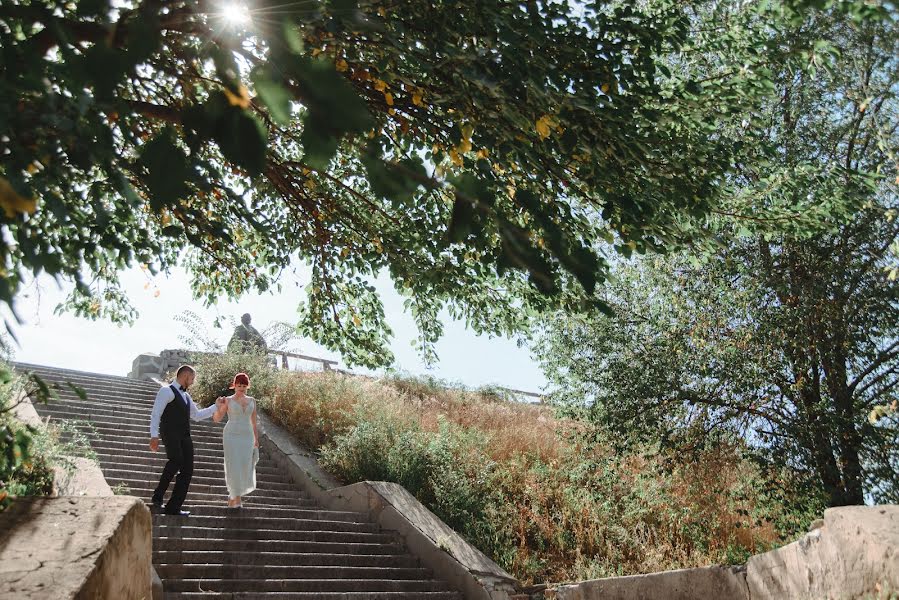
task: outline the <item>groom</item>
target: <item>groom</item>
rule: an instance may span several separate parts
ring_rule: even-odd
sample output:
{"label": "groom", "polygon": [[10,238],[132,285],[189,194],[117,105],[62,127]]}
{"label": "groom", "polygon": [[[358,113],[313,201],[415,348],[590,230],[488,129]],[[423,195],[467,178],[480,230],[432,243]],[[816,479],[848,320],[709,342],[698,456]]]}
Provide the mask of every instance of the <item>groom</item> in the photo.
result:
{"label": "groom", "polygon": [[164,509],[165,514],[184,516],[189,516],[189,511],[181,510],[192,477],[194,453],[190,432],[190,419],[198,421],[209,418],[217,410],[217,404],[200,410],[186,391],[194,381],[196,373],[192,366],[182,365],[177,371],[175,380],[169,385],[161,388],[157,394],[151,414],[149,447],[154,452],[158,450],[160,435],[162,439],[168,459],[157,487],[152,496],[152,504],[158,509],[162,508],[163,497],[173,477],[177,474],[176,482],[172,493]]}

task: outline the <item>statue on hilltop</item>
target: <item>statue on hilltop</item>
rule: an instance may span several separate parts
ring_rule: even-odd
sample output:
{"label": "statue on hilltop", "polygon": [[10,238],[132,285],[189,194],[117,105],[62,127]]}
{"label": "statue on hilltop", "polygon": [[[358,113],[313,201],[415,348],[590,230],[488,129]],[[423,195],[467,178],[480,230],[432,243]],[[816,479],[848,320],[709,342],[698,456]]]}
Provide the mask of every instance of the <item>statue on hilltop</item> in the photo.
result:
{"label": "statue on hilltop", "polygon": [[267,353],[268,348],[264,338],[251,324],[251,317],[249,313],[245,313],[241,318],[241,324],[235,327],[234,333],[228,344],[228,350],[246,353]]}

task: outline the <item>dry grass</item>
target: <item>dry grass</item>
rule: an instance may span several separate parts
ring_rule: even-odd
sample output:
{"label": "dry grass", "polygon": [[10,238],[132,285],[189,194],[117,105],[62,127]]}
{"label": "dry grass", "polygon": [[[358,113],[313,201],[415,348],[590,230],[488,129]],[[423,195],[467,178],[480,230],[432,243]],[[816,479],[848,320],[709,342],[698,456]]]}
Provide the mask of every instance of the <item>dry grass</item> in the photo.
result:
{"label": "dry grass", "polygon": [[618,457],[607,445],[592,443],[587,424],[556,418],[549,407],[504,401],[491,394],[442,387],[426,381],[396,379],[376,380],[333,373],[278,373],[274,374],[271,395],[262,401],[268,413],[307,446],[323,451],[325,462],[343,479],[388,478],[404,484],[438,515],[525,583],[566,581],[730,562],[783,540],[768,516],[781,510],[762,497],[760,475],[735,447],[721,446],[694,457],[652,450]]}
{"label": "dry grass", "polygon": [[440,420],[446,420],[466,429],[476,429],[487,436],[491,459],[504,462],[514,456],[532,454],[543,460],[552,460],[558,456],[561,448],[559,438],[562,429],[574,427],[571,422],[555,419],[551,407],[519,403],[500,399],[488,393],[449,388],[442,389],[408,385],[407,380],[391,379],[387,383],[401,393],[404,412],[414,414],[422,428],[427,431],[437,431]]}

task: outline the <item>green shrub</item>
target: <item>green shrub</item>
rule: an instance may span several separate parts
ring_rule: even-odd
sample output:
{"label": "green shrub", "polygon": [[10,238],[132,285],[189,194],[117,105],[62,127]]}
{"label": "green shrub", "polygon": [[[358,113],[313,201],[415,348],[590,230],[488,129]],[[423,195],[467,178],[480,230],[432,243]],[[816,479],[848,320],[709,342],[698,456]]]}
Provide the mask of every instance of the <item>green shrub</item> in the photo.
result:
{"label": "green shrub", "polygon": [[220,395],[232,395],[228,388],[237,372],[246,372],[252,382],[248,394],[257,399],[270,397],[274,389],[276,378],[276,370],[266,353],[242,353],[229,351],[221,354],[195,352],[192,356],[193,366],[198,374],[190,391],[193,398],[201,405],[210,405]]}
{"label": "green shrub", "polygon": [[[83,424],[79,427],[69,422],[56,423],[37,427],[23,424],[13,416],[13,407],[23,393],[29,393],[37,401],[42,401],[48,392],[44,389],[29,389],[31,381],[16,375],[8,364],[0,363],[0,511],[10,505],[13,497],[38,496],[50,495],[54,489],[55,469],[63,476],[71,476],[76,467],[73,458],[82,457],[97,460],[89,442],[90,432]],[[61,441],[64,433],[68,441]]]}

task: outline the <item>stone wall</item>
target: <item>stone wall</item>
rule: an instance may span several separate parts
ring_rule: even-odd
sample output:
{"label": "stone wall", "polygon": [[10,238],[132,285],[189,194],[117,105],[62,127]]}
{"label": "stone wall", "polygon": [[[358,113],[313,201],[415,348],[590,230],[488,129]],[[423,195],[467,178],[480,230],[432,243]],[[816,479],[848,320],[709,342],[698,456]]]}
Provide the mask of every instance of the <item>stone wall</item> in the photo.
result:
{"label": "stone wall", "polygon": [[563,586],[547,593],[547,596],[561,600],[652,600],[656,599],[677,600],[748,600],[746,584],[745,568],[712,566],[703,568],[676,570],[650,574],[599,579]]}
{"label": "stone wall", "polygon": [[147,600],[151,598],[152,525],[150,512],[138,498],[123,496],[100,497],[18,498],[0,517],[0,588],[6,597],[21,600],[56,599],[94,600],[98,599]]}
{"label": "stone wall", "polygon": [[785,598],[800,600],[822,599],[893,598],[899,597],[899,505],[857,506],[832,508],[825,511],[823,525],[792,544],[767,553],[754,556],[747,562],[747,581],[750,600],[771,600]]}
{"label": "stone wall", "polygon": [[751,558],[745,567],[711,567],[587,581],[559,587],[546,595],[562,600],[647,600],[657,598],[671,600],[704,600],[721,598],[731,600],[883,600],[899,598],[899,505],[869,506],[831,508],[825,511],[823,524],[792,544]]}
{"label": "stone wall", "polygon": [[[111,506],[130,500],[137,500],[141,507],[149,514],[142,502],[135,498],[125,497],[115,497],[98,464],[91,460],[78,457],[70,457],[75,469],[64,469],[58,466],[54,467],[54,498],[75,500],[75,504],[81,506],[82,496],[101,501],[109,497]],[[55,550],[52,546],[36,545],[31,556],[27,557],[12,553],[7,561],[2,552],[6,546],[0,549],[0,590],[7,577],[15,577],[24,572],[23,577],[40,587],[44,578],[53,578],[56,571],[66,568],[53,558]],[[123,530],[110,537],[115,540],[111,547],[100,547],[102,553],[111,552],[104,560],[102,568],[114,570],[135,559],[145,561],[149,579],[147,585],[151,592],[151,596],[137,595],[133,597],[159,600],[163,598],[162,583],[151,562],[153,557],[141,550],[135,558],[133,544],[140,546],[145,532],[139,528],[136,533],[137,537],[127,544],[118,536],[134,534],[126,529],[134,525],[131,519],[121,519]],[[117,584],[111,581],[111,574],[100,574],[100,579],[90,578],[80,580],[86,589],[77,589],[70,595],[55,595],[56,587],[47,590],[48,596],[41,596],[37,588],[23,597],[32,598],[116,598],[120,596],[98,596],[97,585],[115,588]],[[20,396],[14,404],[13,413],[18,420],[36,427],[42,427],[43,423],[28,397]],[[6,531],[0,538],[23,535],[23,531],[14,520],[0,525],[0,532]],[[62,528],[86,530],[96,526],[96,520],[63,523]],[[41,508],[34,508],[30,513],[20,515],[23,527],[29,527]],[[41,567],[46,563],[51,572],[31,572],[30,559],[36,560]],[[85,510],[67,510],[65,519],[75,521]],[[60,524],[54,521],[54,529],[59,530]],[[117,552],[125,552],[125,557],[116,556]],[[146,544],[152,544],[151,533]],[[144,571],[143,562],[138,569]],[[30,539],[31,534],[26,534],[26,539]]]}
{"label": "stone wall", "polygon": [[134,359],[131,372],[127,374],[129,378],[140,380],[164,379],[168,373],[174,372],[179,366],[191,363],[191,352],[183,349],[170,349],[161,351],[159,355],[151,353],[144,353]]}

